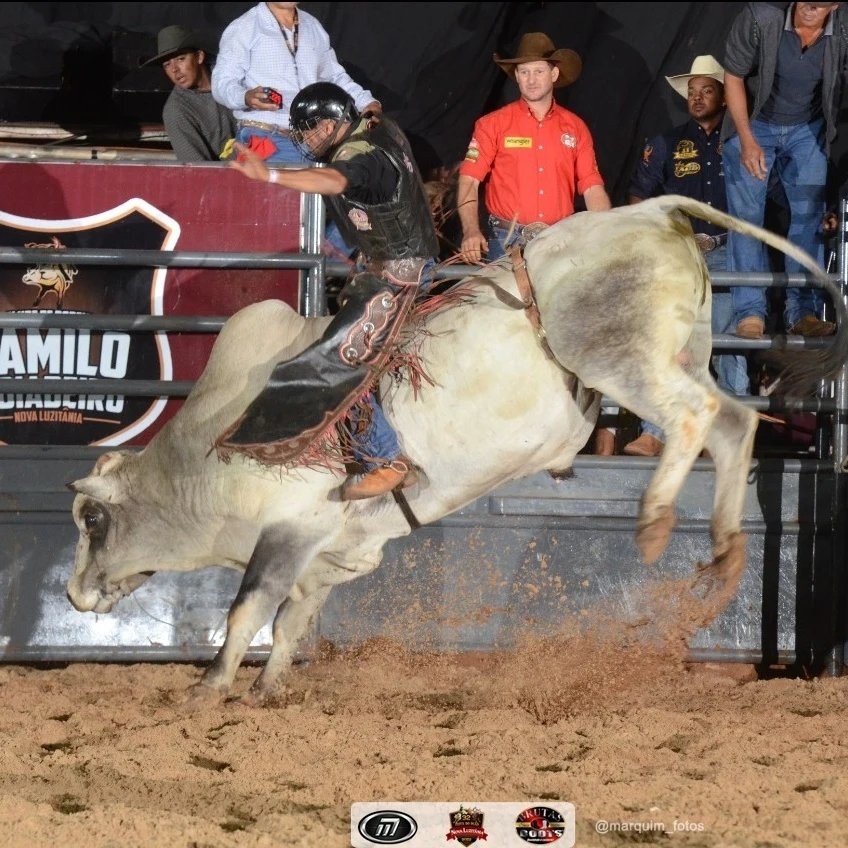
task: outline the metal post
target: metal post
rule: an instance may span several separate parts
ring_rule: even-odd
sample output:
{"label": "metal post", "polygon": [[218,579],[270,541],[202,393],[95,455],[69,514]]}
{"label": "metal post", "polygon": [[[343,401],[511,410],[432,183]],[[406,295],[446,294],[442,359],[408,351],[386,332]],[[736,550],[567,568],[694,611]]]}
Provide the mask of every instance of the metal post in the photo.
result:
{"label": "metal post", "polygon": [[[325,225],[325,213],[322,195],[301,193],[301,224],[300,245],[303,252],[313,254],[321,254]],[[324,315],[326,311],[325,270],[323,266],[301,270],[300,283],[299,312],[306,317],[318,317]]]}
{"label": "metal post", "polygon": [[[848,366],[843,365],[834,383],[835,408],[833,417],[832,440],[834,483],[832,514],[832,554],[834,610],[833,619],[836,630],[835,645],[828,662],[828,671],[833,675],[839,675],[843,671],[848,653],[848,643],[844,643],[844,624],[848,617],[846,590],[848,583],[845,578],[846,528],[846,507],[848,503],[845,494],[848,477],[846,470],[848,447]],[[844,301],[848,293],[848,197],[842,195],[839,206],[837,252],[838,280]]]}

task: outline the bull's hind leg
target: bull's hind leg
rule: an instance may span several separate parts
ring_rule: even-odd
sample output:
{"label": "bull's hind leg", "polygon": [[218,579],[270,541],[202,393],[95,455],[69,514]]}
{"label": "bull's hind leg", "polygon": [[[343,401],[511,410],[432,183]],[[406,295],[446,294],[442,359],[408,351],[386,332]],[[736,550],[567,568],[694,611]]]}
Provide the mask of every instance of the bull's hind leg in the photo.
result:
{"label": "bull's hind leg", "polygon": [[741,529],[747,479],[749,473],[755,435],[758,421],[756,413],[729,396],[720,394],[721,405],[705,442],[715,464],[715,489],[711,530],[713,559],[711,563],[700,566],[696,586],[707,604],[704,610],[705,622],[713,619],[733,597],[746,564],[746,541]]}
{"label": "bull's hind leg", "polygon": [[643,496],[636,540],[643,559],[647,564],[654,563],[666,549],[675,523],[674,504],[688,474],[705,443],[720,403],[714,395],[687,377],[684,385],[674,391],[677,399],[665,404],[661,415],[657,416],[665,434],[665,446],[656,470]]}
{"label": "bull's hind leg", "polygon": [[648,564],[655,562],[666,548],[676,521],[674,503],[695,460],[702,449],[720,405],[717,389],[699,384],[676,363],[664,369],[644,369],[623,387],[620,383],[603,390],[640,417],[656,424],[665,431],[665,445],[656,470],[647,487],[642,499],[636,539],[643,560]]}

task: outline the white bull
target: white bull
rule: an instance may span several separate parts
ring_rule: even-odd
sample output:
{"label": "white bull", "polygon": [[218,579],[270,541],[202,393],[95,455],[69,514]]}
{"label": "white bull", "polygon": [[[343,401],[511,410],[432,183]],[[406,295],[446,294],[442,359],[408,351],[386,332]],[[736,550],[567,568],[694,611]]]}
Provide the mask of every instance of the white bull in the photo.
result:
{"label": "white bull", "polygon": [[[561,364],[581,377],[579,382],[546,355],[527,317],[497,287],[518,295],[510,267],[490,267],[468,281],[470,302],[431,315],[419,340],[421,360],[434,385],[425,384],[416,400],[411,383],[383,380],[384,407],[401,437],[403,450],[423,472],[420,482],[404,493],[419,523],[434,522],[509,480],[546,470],[565,471],[587,440],[597,416],[601,392],[664,428],[668,443],[644,497],[637,540],[645,561],[654,561],[666,547],[674,521],[673,503],[695,458],[706,444],[715,461],[716,475],[712,563],[702,567],[714,589],[710,617],[730,599],[746,560],[741,514],[757,414],[718,390],[708,371],[711,344],[709,280],[687,217],[679,209],[751,233],[754,228],[686,198],[667,197],[607,212],[577,214],[544,231],[524,252],[549,343]],[[333,586],[376,569],[387,541],[412,531],[393,496],[345,503],[338,498],[339,477],[324,469],[270,469],[240,457],[223,464],[210,449],[218,435],[237,418],[263,386],[275,362],[295,354],[319,336],[329,319],[305,319],[280,302],[268,301],[245,308],[226,322],[203,374],[179,413],[139,452],[111,452],[101,457],[90,475],[72,484],[74,518],[81,534],[67,596],[80,611],[106,612],[157,570],[189,571],[218,563],[245,571],[228,619],[225,642],[192,694],[222,699],[256,633],[274,615],[271,655],[245,699],[256,703],[272,692],[291,661],[298,642]],[[817,377],[834,372],[848,351],[844,305],[839,296],[840,329],[835,348],[812,354]],[[810,258],[777,236],[756,229],[757,235],[816,269]]]}

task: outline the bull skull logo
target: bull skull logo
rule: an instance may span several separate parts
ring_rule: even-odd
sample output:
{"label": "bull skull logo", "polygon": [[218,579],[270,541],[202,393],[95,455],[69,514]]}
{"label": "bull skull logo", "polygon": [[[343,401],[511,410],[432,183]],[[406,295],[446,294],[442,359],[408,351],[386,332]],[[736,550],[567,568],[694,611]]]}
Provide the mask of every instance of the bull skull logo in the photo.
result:
{"label": "bull skull logo", "polygon": [[[56,309],[62,309],[65,295],[72,284],[75,277],[78,273],[78,269],[74,266],[62,264],[63,265],[38,265],[29,268],[22,278],[24,284],[38,287],[38,292],[32,308],[38,308],[47,294],[53,292],[56,296]],[[30,242],[24,244],[25,248],[62,249],[67,247],[55,236],[51,236],[51,243],[40,243]]]}

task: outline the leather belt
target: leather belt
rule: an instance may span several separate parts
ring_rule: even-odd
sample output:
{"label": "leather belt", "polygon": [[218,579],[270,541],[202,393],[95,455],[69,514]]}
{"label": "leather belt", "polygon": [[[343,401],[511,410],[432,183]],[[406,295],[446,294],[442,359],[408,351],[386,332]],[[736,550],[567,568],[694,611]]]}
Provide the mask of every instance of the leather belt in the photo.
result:
{"label": "leather belt", "polygon": [[518,229],[524,226],[519,222],[510,220],[506,220],[492,214],[489,214],[489,221],[492,226],[501,229],[509,230],[514,224]]}
{"label": "leather belt", "polygon": [[250,120],[238,120],[237,125],[239,128],[244,127],[255,128],[273,134],[279,135],[285,137],[291,137],[291,133],[289,129],[273,124]]}

